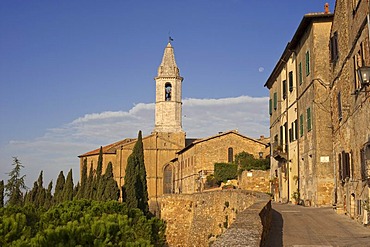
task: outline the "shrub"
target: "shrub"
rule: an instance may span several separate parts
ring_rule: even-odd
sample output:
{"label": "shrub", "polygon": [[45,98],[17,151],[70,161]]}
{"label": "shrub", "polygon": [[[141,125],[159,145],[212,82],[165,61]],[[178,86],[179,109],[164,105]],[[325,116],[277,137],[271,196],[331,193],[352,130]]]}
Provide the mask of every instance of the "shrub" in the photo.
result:
{"label": "shrub", "polygon": [[222,181],[223,182],[227,182],[227,180],[234,179],[238,178],[237,177],[237,166],[236,164],[228,163],[215,163],[214,168],[214,176],[216,180],[220,185]]}

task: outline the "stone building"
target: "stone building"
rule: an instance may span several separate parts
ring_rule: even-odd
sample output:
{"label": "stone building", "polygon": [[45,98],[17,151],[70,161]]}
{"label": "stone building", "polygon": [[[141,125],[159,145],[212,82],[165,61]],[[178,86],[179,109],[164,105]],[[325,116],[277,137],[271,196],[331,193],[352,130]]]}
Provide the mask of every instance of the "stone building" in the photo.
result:
{"label": "stone building", "polygon": [[214,163],[229,163],[234,161],[235,155],[244,151],[251,154],[255,157],[266,158],[269,154],[268,144],[242,135],[235,130],[222,133],[206,138],[196,140],[177,153],[176,158],[169,163],[165,168],[165,182],[167,180],[165,193],[170,193],[173,191],[180,193],[191,193],[203,191],[207,175],[214,173]]}
{"label": "stone building", "polygon": [[303,18],[292,39],[287,45],[282,55],[265,84],[270,92],[269,112],[270,116],[270,136],[272,145],[271,152],[271,175],[273,183],[273,192],[275,200],[284,202],[293,201],[293,195],[298,193],[301,200],[307,205],[324,205],[331,204],[334,184],[333,180],[332,149],[330,115],[329,76],[329,54],[328,45],[333,14],[327,12],[306,14]]}
{"label": "stone building", "polygon": [[[198,175],[203,172],[213,172],[213,163],[218,162],[225,162],[233,159],[234,155],[242,151],[246,151],[256,155],[268,155],[266,140],[264,137],[259,141],[244,136],[234,131],[219,134],[210,138],[200,139],[188,139],[182,128],[182,78],[176,63],[172,44],[168,43],[165,49],[161,64],[158,69],[158,74],[155,78],[156,93],[155,112],[155,125],[154,130],[150,135],[143,137],[144,159],[147,175],[147,180],[150,209],[154,211],[158,211],[158,197],[166,193],[182,192],[181,182],[174,183],[174,178],[178,181],[187,181],[186,192],[197,192],[197,187],[192,184],[195,180],[193,174]],[[120,188],[124,185],[125,168],[127,164],[127,160],[137,140],[128,138],[102,147],[103,157],[103,172],[110,161],[113,165],[113,174]],[[80,160],[80,171],[86,161],[89,171],[91,166],[96,169],[100,150],[99,148],[79,156]],[[173,160],[178,160],[178,165],[173,165]],[[190,174],[193,177],[184,178]]]}
{"label": "stone building", "polygon": [[370,148],[370,131],[369,76],[362,83],[358,74],[359,68],[370,66],[369,29],[369,1],[354,0],[336,1],[334,18],[330,35],[330,46],[331,99],[333,134],[333,154],[335,174],[335,197],[333,203],[339,212],[343,212],[363,223],[368,225],[368,211],[364,210],[369,208]]}

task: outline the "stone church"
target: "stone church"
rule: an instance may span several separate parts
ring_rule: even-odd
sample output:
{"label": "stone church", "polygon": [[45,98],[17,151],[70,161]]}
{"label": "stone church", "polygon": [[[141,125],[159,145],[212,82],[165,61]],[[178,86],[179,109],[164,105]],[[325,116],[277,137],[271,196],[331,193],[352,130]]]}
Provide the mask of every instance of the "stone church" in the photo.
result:
{"label": "stone church", "polygon": [[[147,180],[150,208],[155,210],[158,205],[158,197],[164,194],[173,193],[193,193],[202,190],[206,175],[213,173],[213,164],[217,162],[232,162],[235,154],[245,151],[261,158],[270,155],[266,137],[257,140],[242,135],[236,131],[219,132],[216,136],[200,139],[188,139],[182,128],[182,85],[183,79],[176,64],[173,48],[170,41],[165,48],[163,58],[158,70],[158,74],[155,78],[156,91],[155,112],[155,127],[151,134],[143,137],[144,155],[147,176]],[[120,188],[124,185],[124,179],[127,160],[137,140],[128,138],[102,147],[103,155],[103,173],[110,161],[113,165],[114,176]],[[80,172],[86,159],[89,171],[91,166],[96,170],[100,148],[80,155]]]}

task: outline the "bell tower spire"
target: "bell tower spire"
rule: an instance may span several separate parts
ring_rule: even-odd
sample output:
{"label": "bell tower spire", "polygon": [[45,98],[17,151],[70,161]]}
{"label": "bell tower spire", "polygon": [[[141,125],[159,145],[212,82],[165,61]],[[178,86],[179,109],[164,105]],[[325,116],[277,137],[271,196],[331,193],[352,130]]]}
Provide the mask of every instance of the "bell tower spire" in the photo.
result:
{"label": "bell tower spire", "polygon": [[154,132],[158,132],[175,133],[182,132],[182,83],[183,79],[180,75],[180,72],[175,60],[174,50],[171,44],[171,37],[165,49],[161,64],[158,69],[158,74],[156,78],[155,76],[156,88],[155,121],[155,127]]}

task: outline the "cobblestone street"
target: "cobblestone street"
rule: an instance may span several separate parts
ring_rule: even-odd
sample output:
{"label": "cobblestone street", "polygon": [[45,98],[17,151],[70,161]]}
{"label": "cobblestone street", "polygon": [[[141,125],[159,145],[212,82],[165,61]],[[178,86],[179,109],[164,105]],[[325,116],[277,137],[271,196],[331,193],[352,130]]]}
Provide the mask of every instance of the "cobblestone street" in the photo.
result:
{"label": "cobblestone street", "polygon": [[268,246],[272,247],[289,246],[319,246],[323,247],[336,246],[370,246],[370,227],[365,227],[344,215],[338,215],[330,208],[316,208],[306,207],[289,204],[272,203],[272,214],[273,216],[270,240]]}

